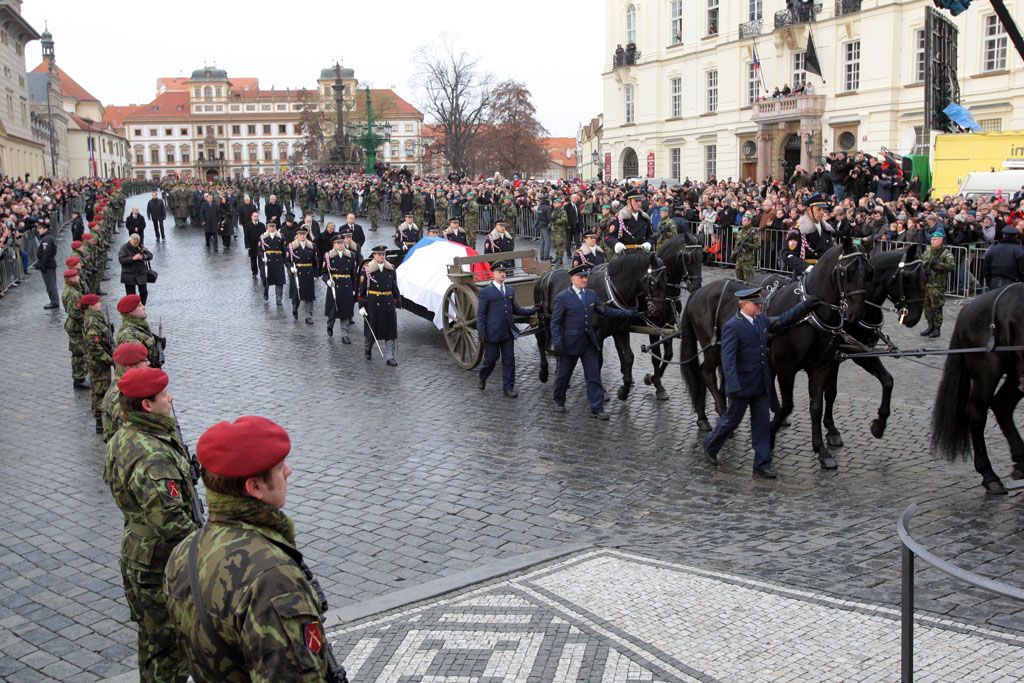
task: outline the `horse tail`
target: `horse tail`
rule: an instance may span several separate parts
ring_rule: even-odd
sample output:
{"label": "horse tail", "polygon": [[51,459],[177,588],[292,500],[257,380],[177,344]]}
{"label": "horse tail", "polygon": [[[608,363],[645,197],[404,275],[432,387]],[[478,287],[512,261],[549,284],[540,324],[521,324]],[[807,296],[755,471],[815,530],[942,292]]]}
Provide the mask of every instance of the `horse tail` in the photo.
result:
{"label": "horse tail", "polygon": [[679,321],[680,331],[680,367],[682,378],[685,383],[693,405],[695,409],[699,406],[703,407],[706,396],[704,384],[699,369],[698,339],[688,311],[684,309]]}
{"label": "horse tail", "polygon": [[[943,454],[951,460],[967,456],[971,445],[970,430],[967,406],[970,394],[971,380],[965,354],[949,354],[946,359],[942,376],[937,392],[932,414],[932,426],[931,447],[933,451]],[[951,341],[950,347],[955,349],[956,330]]]}

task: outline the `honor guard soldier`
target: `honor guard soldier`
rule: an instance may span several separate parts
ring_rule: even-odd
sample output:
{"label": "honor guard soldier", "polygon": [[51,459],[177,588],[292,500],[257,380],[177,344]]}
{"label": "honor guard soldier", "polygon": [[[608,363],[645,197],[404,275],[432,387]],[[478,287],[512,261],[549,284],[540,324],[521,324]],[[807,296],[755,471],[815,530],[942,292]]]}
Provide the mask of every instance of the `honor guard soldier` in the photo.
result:
{"label": "honor guard soldier", "polygon": [[816,193],[805,200],[806,212],[797,220],[797,227],[807,243],[808,247],[804,258],[814,263],[832,246],[834,229],[824,218],[828,208],[828,201],[822,194]]}
{"label": "honor guard soldier", "polygon": [[283,288],[286,281],[284,251],[286,243],[278,228],[277,223],[269,222],[266,231],[259,238],[259,248],[261,256],[261,274],[263,281],[263,297],[265,301],[269,301],[269,286],[274,285],[276,296],[276,305],[282,306]]}
{"label": "honor guard soldier", "polygon": [[[484,253],[489,254],[505,252],[510,252],[514,250],[514,240],[507,231],[504,219],[499,218],[495,222],[494,228],[486,237],[484,243]],[[503,267],[511,270],[514,265],[514,261],[510,260],[494,261],[491,267],[493,269],[497,267]]]}
{"label": "honor guard soldier", "polygon": [[573,253],[572,263],[572,267],[584,266],[591,269],[605,262],[605,256],[603,251],[597,244],[597,234],[594,229],[590,228],[584,230],[582,237],[582,246]]}
{"label": "honor guard soldier", "polygon": [[288,260],[290,264],[291,281],[289,291],[289,295],[292,301],[292,308],[293,318],[297,320],[300,301],[306,303],[306,313],[305,322],[310,325],[314,324],[313,313],[313,306],[315,299],[315,282],[319,272],[316,249],[314,244],[308,240],[308,229],[304,226],[298,226],[296,238],[288,247]]}
{"label": "honor guard soldier", "polygon": [[161,367],[161,354],[160,341],[153,333],[146,318],[147,314],[145,305],[138,294],[131,294],[123,297],[117,302],[117,310],[122,316],[122,323],[115,337],[114,343],[115,347],[128,342],[137,342],[146,346],[151,367]]}
{"label": "honor guard soldier", "polygon": [[351,344],[349,325],[353,317],[355,298],[355,292],[358,276],[358,253],[346,248],[346,241],[354,247],[350,232],[334,236],[332,248],[325,256],[322,275],[327,285],[327,290],[324,315],[327,319],[327,335],[332,338],[335,320],[341,320],[342,336],[342,344]]}
{"label": "honor guard soldier", "polygon": [[90,378],[91,392],[91,407],[95,420],[96,433],[102,434],[102,420],[101,405],[102,399],[110,385],[113,344],[111,329],[100,308],[100,297],[95,294],[84,294],[78,303],[84,313],[83,320],[83,338],[86,362]]}
{"label": "honor guard soldier", "polygon": [[390,366],[397,366],[396,353],[397,325],[397,309],[402,304],[394,266],[386,261],[386,246],[378,245],[372,249],[372,258],[363,268],[359,276],[357,298],[364,321],[364,351],[367,361],[372,357],[372,348],[376,343]]}
{"label": "honor guard soldier", "polygon": [[609,240],[616,255],[628,250],[642,248],[650,252],[655,239],[651,219],[642,209],[643,194],[637,191],[631,191],[627,196],[626,205],[618,213],[615,220],[608,225]]}
{"label": "honor guard soldier", "polygon": [[[67,316],[64,325],[68,338],[69,349],[71,356],[73,387],[77,389],[83,389],[88,386],[85,381],[88,369],[86,363],[83,333],[84,315],[79,305],[80,300],[83,295],[80,284],[79,270],[70,266],[63,273],[65,284],[61,297],[65,312]],[[77,257],[69,257],[68,262],[73,258],[77,260]]]}
{"label": "honor guard soldier", "polygon": [[738,426],[749,405],[751,413],[751,435],[755,456],[752,474],[766,478],[775,479],[770,446],[769,414],[772,373],[769,364],[767,347],[770,335],[784,329],[804,317],[817,299],[808,294],[805,300],[777,318],[770,318],[762,312],[765,300],[760,287],[736,291],[740,310],[722,327],[721,360],[726,392],[729,399],[727,412],[719,419],[714,428],[703,440],[704,454],[711,464],[718,465],[717,454],[725,441]]}
{"label": "honor guard soldier", "polygon": [[285,429],[263,417],[243,416],[232,422],[218,422],[201,435],[197,447],[210,513],[209,524],[183,540],[172,553],[167,563],[164,582],[169,617],[180,639],[191,674],[196,681],[318,681],[345,683],[345,671],[335,660],[323,628],[328,603],[297,547],[294,523],[282,510],[286,503],[288,477],[293,472],[285,460],[292,445]]}
{"label": "honor guard soldier", "polygon": [[443,236],[450,241],[469,246],[469,240],[465,231],[461,229],[459,218],[451,218],[448,223],[448,227],[445,230]]}
{"label": "honor guard soldier", "polygon": [[115,372],[114,381],[104,396],[101,404],[103,431],[103,442],[108,442],[123,423],[120,398],[122,393],[116,384],[128,370],[143,367],[149,367],[148,350],[143,344],[136,342],[125,342],[116,347],[112,356],[115,366]]}
{"label": "honor guard soldier", "polygon": [[518,393],[515,388],[515,358],[514,343],[520,332],[515,326],[514,315],[529,316],[535,313],[536,308],[523,308],[516,305],[514,287],[505,285],[506,274],[513,268],[505,262],[496,262],[492,267],[494,280],[491,285],[480,289],[477,319],[477,329],[484,344],[483,362],[479,372],[479,389],[484,390],[488,378],[494,369],[500,354],[502,365],[502,385],[504,397],[517,399]]}
{"label": "honor guard soldier", "polygon": [[403,251],[403,256],[420,240],[422,235],[420,229],[413,221],[413,215],[411,212],[405,214],[404,222],[396,227],[395,245]]}
{"label": "honor guard soldier", "polygon": [[173,396],[167,391],[168,377],[162,370],[145,367],[128,371],[118,382],[124,423],[107,445],[104,479],[124,517],[120,564],[125,594],[131,618],[138,626],[138,666],[141,681],[184,682],[189,678],[188,663],[178,647],[178,640],[166,609],[167,597],[164,590],[164,569],[173,548],[203,523],[199,499],[192,483],[186,450],[177,433],[177,425],[172,413]]}
{"label": "honor guard soldier", "polygon": [[601,420],[609,420],[608,415],[604,411],[604,390],[600,375],[600,362],[601,346],[594,327],[594,312],[606,317],[629,318],[636,314],[636,310],[614,308],[600,302],[595,292],[586,288],[591,269],[585,266],[577,266],[569,271],[572,286],[555,297],[550,326],[553,347],[558,356],[553,398],[558,412],[565,412],[565,398],[570,379],[577,362],[581,362],[583,366],[588,401],[592,416]]}

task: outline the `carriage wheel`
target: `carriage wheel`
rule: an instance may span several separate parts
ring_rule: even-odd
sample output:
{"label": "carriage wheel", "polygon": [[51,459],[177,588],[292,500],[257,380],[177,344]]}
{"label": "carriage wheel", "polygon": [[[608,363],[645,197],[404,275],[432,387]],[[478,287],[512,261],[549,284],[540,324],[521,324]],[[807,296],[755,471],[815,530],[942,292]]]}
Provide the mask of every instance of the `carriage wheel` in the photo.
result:
{"label": "carriage wheel", "polygon": [[444,339],[449,350],[457,363],[465,369],[473,369],[479,364],[482,354],[482,348],[476,327],[477,319],[478,294],[476,289],[463,284],[453,284],[447,289],[442,303],[445,314],[442,318]]}

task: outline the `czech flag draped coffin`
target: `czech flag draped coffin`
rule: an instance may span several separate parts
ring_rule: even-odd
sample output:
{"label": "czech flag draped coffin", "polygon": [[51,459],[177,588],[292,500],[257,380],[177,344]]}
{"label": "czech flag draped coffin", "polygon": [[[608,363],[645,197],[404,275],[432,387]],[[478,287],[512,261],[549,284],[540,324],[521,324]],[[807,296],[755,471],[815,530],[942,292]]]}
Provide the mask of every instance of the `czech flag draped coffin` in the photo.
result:
{"label": "czech flag draped coffin", "polygon": [[[472,256],[478,255],[476,249],[438,237],[424,237],[412,247],[396,271],[398,284],[403,300],[408,300],[433,313],[433,322],[438,330],[442,329],[443,323],[442,303],[444,295],[451,283],[448,274],[448,268],[457,257]],[[486,263],[472,264],[472,269],[477,279],[489,279],[490,264]],[[470,271],[470,266],[463,266],[463,270]]]}

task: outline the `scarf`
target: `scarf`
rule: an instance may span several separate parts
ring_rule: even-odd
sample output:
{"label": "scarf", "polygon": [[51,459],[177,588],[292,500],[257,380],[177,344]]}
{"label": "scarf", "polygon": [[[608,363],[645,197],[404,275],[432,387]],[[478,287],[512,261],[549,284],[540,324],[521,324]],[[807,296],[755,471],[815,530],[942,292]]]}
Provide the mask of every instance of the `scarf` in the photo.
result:
{"label": "scarf", "polygon": [[133,425],[140,431],[149,433],[158,436],[168,437],[183,454],[186,448],[178,436],[176,419],[172,416],[168,416],[142,411],[132,411],[125,415],[124,425]]}
{"label": "scarf", "polygon": [[295,533],[293,521],[282,511],[262,501],[246,497],[240,497],[207,490],[207,500],[211,519],[215,516],[219,518],[228,518],[244,522],[258,527],[267,528],[278,533],[293,547],[295,546]]}

